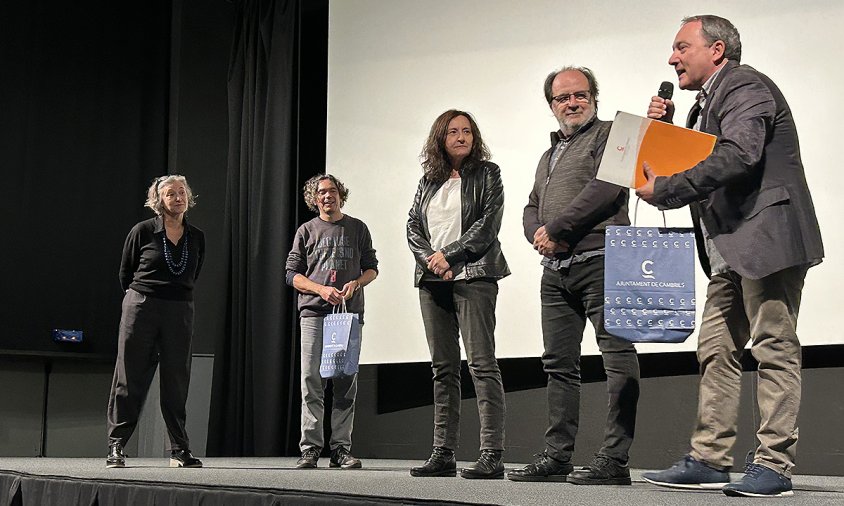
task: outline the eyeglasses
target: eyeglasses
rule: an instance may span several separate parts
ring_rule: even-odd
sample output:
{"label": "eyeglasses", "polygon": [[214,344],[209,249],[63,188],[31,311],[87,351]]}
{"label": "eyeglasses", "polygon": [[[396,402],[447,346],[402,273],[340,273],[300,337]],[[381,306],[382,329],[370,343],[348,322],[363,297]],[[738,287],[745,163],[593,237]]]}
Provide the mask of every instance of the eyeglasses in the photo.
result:
{"label": "eyeglasses", "polygon": [[590,95],[589,91],[580,91],[573,93],[565,93],[552,97],[552,101],[556,102],[561,105],[569,103],[572,96],[575,100],[575,102],[584,103],[589,101]]}

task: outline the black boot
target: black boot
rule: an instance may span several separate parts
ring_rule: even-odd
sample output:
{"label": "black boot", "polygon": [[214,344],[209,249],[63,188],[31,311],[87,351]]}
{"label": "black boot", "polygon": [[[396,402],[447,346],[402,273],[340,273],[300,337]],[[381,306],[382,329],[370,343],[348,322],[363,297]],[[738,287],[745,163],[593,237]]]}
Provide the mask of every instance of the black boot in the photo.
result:
{"label": "black boot", "polygon": [[110,442],[109,447],[109,453],[107,457],[107,468],[121,468],[125,467],[125,461],[126,457],[121,443],[115,440]]}
{"label": "black boot", "polygon": [[502,450],[483,449],[476,462],[468,467],[461,470],[461,477],[468,479],[499,479],[504,477],[504,466],[502,460]]}
{"label": "black boot", "polygon": [[421,466],[411,468],[410,472],[411,476],[418,477],[425,477],[456,476],[456,463],[453,450],[442,447],[434,447],[431,455],[427,461]]}

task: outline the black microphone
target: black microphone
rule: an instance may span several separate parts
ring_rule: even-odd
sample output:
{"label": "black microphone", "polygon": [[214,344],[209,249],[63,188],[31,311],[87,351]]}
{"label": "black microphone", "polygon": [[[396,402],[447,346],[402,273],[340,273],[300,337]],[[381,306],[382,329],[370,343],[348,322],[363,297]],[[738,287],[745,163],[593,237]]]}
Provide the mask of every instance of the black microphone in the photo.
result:
{"label": "black microphone", "polygon": [[[657,95],[661,98],[668,100],[672,99],[674,87],[673,83],[667,81],[663,81],[660,86]],[[659,121],[668,122],[667,116],[663,116]]]}
{"label": "black microphone", "polygon": [[673,94],[674,86],[671,82],[663,81],[660,86],[657,95],[661,98],[668,100],[672,99]]}

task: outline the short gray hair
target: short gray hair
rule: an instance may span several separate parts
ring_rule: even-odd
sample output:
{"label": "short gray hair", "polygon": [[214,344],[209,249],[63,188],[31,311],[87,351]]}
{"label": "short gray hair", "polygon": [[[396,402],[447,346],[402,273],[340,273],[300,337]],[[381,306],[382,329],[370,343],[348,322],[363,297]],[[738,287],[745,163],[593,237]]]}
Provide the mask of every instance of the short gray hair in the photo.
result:
{"label": "short gray hair", "polygon": [[735,62],[740,63],[742,50],[739,32],[729,20],[715,15],[697,15],[683,18],[682,25],[692,22],[701,21],[701,33],[704,38],[710,45],[719,40],[724,41],[725,48],[724,57]]}
{"label": "short gray hair", "polygon": [[550,105],[553,99],[552,90],[552,84],[557,75],[569,71],[577,71],[584,75],[587,80],[591,97],[595,104],[597,112],[598,95],[599,91],[597,80],[591,70],[587,67],[575,66],[569,65],[549,73],[545,80],[543,88],[547,103]]}
{"label": "short gray hair", "polygon": [[185,177],[177,174],[172,174],[155,178],[147,191],[147,199],[144,207],[148,207],[158,215],[162,215],[164,211],[164,206],[160,194],[160,189],[165,186],[174,183],[180,183],[184,184],[187,196],[187,208],[190,209],[196,205],[195,197]]}

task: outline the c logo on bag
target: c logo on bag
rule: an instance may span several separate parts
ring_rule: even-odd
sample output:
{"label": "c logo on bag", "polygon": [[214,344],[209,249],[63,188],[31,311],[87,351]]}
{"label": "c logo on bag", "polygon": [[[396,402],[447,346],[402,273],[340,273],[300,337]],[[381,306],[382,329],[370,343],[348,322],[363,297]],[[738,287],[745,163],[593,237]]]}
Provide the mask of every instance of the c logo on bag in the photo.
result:
{"label": "c logo on bag", "polygon": [[331,336],[331,340],[332,344],[336,343],[336,332],[333,332]]}
{"label": "c logo on bag", "polygon": [[651,260],[646,260],[642,262],[641,267],[642,273],[642,277],[648,279],[654,279],[653,271],[651,267],[654,262]]}

